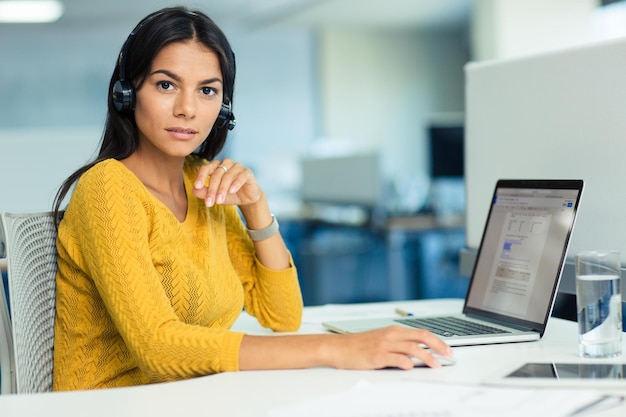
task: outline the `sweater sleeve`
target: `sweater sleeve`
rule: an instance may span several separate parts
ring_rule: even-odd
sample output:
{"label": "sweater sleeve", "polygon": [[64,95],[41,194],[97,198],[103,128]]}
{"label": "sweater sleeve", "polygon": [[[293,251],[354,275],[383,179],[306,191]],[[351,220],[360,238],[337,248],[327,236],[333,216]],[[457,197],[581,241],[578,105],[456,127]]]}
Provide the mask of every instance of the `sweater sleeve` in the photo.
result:
{"label": "sweater sleeve", "polygon": [[227,211],[226,218],[229,251],[233,265],[238,272],[244,286],[245,306],[246,311],[257,319],[261,325],[276,331],[296,331],[301,325],[303,302],[297,275],[297,270],[290,254],[290,268],[281,271],[271,270],[262,265],[255,255],[254,245],[249,237],[237,211],[233,208]]}
{"label": "sweater sleeve", "polygon": [[99,175],[97,171],[85,174],[79,183],[73,197],[73,206],[81,208],[73,214],[73,232],[86,264],[87,272],[92,279],[115,326],[143,373],[153,382],[180,379],[212,373],[238,369],[238,355],[242,334],[219,328],[203,327],[182,322],[174,312],[170,301],[161,284],[161,276],[151,261],[149,234],[151,234],[150,221],[166,221],[162,219],[151,219],[147,204],[138,194],[145,191],[132,182],[133,178]]}

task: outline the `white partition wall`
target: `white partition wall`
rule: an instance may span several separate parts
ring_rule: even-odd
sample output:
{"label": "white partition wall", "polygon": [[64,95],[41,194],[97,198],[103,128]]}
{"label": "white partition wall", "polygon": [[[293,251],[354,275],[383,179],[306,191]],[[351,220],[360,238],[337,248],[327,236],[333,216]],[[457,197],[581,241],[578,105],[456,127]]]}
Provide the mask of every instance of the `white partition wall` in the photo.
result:
{"label": "white partition wall", "polygon": [[466,123],[467,247],[478,248],[491,196],[496,179],[507,177],[542,178],[580,178],[585,180],[586,186],[569,253],[570,257],[581,249],[612,248],[619,249],[626,260],[626,40],[620,39],[545,54],[497,62],[471,63],[466,66]]}
{"label": "white partition wall", "polygon": [[[582,178],[585,182],[585,189],[559,292],[567,299],[575,294],[573,256],[582,249],[616,248],[622,252],[622,264],[626,263],[626,37],[578,47],[522,58],[466,65],[466,140],[465,161],[467,193],[466,222],[466,245],[470,250],[463,254],[462,271],[471,272],[474,254],[479,244],[496,178],[510,177],[541,178]],[[626,312],[626,292],[622,292],[623,308]]]}

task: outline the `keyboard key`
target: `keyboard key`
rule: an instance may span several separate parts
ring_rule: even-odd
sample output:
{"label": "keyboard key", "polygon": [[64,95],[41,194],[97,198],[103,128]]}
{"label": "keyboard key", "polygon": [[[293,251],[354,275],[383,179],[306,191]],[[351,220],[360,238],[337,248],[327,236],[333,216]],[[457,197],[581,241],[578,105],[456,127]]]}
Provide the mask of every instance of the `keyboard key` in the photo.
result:
{"label": "keyboard key", "polygon": [[486,325],[473,322],[456,317],[438,317],[436,318],[410,318],[396,319],[395,321],[414,327],[428,330],[435,334],[446,337],[450,337],[456,335],[463,336],[506,333],[510,333],[509,331]]}

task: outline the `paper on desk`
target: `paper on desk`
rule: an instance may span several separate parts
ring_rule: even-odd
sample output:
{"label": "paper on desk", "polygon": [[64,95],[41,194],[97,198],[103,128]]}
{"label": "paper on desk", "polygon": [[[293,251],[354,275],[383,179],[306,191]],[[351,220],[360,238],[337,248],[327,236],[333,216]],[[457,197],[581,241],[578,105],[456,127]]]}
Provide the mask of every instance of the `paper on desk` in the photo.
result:
{"label": "paper on desk", "polygon": [[[348,304],[344,305],[338,304],[329,304],[321,306],[312,306],[305,309],[303,317],[303,322],[311,324],[319,324],[325,321],[332,320],[362,319],[365,318],[375,318],[398,317],[394,307],[384,303],[364,303],[362,304]],[[411,314],[424,315],[431,311],[425,308],[422,310],[411,309]]]}
{"label": "paper on desk", "polygon": [[412,380],[398,380],[384,383],[361,382],[348,391],[321,397],[296,404],[273,409],[269,412],[270,417],[311,417],[315,416],[336,417],[392,417],[396,416],[409,417],[457,417],[487,417],[491,416],[524,417],[541,414],[555,417],[572,415],[576,411],[599,400],[603,396],[596,391],[581,389],[515,388],[493,387],[477,385],[463,385],[423,382]]}

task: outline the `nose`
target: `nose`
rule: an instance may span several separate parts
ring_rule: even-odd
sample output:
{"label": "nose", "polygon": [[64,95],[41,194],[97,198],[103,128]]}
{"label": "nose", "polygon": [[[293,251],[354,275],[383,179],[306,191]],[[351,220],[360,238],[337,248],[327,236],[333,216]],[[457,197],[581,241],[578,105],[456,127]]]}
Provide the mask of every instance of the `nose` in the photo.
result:
{"label": "nose", "polygon": [[177,94],[173,110],[175,116],[179,117],[190,118],[194,117],[196,113],[196,105],[194,93],[192,92],[181,91]]}

